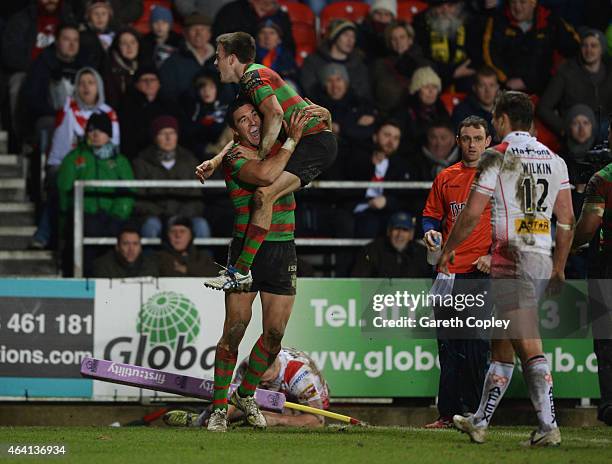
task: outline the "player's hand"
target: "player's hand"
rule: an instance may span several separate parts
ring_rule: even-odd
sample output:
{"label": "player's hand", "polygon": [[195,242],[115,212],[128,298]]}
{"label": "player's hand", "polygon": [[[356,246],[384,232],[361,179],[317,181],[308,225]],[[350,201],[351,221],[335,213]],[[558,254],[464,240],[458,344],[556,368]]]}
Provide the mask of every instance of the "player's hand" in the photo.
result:
{"label": "player's hand", "polygon": [[484,273],[489,274],[490,273],[491,261],[491,256],[489,253],[488,255],[484,255],[479,257],[478,259],[473,262],[472,261],[472,265],[476,265],[476,268],[480,271]]}
{"label": "player's hand", "polygon": [[289,138],[293,139],[296,144],[300,142],[306,123],[313,117],[310,114],[302,109],[302,110],[293,111],[290,119],[289,126],[284,122],[286,132]]}
{"label": "player's hand", "polygon": [[553,270],[550,277],[546,290],[546,296],[552,296],[560,294],[565,284],[565,276],[563,270],[559,271]]}
{"label": "player's hand", "polygon": [[202,184],[214,173],[215,169],[214,163],[210,160],[206,160],[196,167],[195,174],[198,178]]}
{"label": "player's hand", "polygon": [[428,230],[424,235],[424,240],[427,247],[429,251],[434,251],[442,246],[442,235],[440,232],[433,230]]}
{"label": "player's hand", "polygon": [[330,111],[326,108],[319,105],[314,104],[312,101],[305,97],[305,101],[309,104],[303,110],[309,113],[313,116],[318,118],[323,121],[331,120],[331,115]]}
{"label": "player's hand", "polygon": [[437,265],[439,272],[440,272],[446,275],[450,275],[448,268],[448,264],[454,262],[455,252],[453,251],[449,253],[448,251],[443,251],[441,255]]}

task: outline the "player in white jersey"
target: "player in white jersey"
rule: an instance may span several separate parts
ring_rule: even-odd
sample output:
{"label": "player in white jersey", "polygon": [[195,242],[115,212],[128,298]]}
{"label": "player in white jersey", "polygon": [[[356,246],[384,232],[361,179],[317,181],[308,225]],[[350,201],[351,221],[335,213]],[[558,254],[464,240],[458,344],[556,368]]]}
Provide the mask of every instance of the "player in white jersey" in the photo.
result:
{"label": "player in white jersey", "polygon": [[[565,279],[564,270],[573,237],[574,221],[567,171],[564,161],[528,133],[533,120],[533,106],[527,95],[520,92],[503,92],[497,98],[492,121],[497,132],[503,140],[501,144],[486,151],[482,156],[469,198],[446,243],[438,266],[443,273],[457,246],[467,238],[477,223],[487,203],[492,200],[493,239],[491,267],[493,282],[493,298],[500,318],[509,320],[512,329],[505,333],[495,333],[492,342],[492,361],[486,377],[479,408],[472,416],[454,416],[454,424],[475,442],[482,443],[492,416],[510,382],[514,367],[514,353],[519,356],[530,396],[538,417],[539,427],[533,431],[527,446],[559,446],[561,439],[556,420],[552,391],[552,377],[549,365],[543,354],[537,319],[538,299],[545,287],[552,293],[559,291]],[[556,218],[555,250],[551,260],[552,241],[551,236],[553,213]]]}

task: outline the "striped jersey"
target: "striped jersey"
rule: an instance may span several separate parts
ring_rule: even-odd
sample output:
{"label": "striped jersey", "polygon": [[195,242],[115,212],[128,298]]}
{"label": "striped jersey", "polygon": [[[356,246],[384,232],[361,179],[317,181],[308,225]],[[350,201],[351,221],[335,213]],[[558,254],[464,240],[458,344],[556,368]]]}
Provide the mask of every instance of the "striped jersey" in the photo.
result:
{"label": "striped jersey", "polygon": [[601,237],[600,248],[607,257],[612,258],[612,163],[611,163],[591,177],[587,185],[585,192],[585,203],[605,203],[604,210],[601,233]]}
{"label": "striped jersey", "polygon": [[[476,167],[466,167],[462,161],[448,167],[439,173],[434,180],[423,211],[423,217],[430,217],[443,222],[442,237],[443,243],[445,243],[460,213],[465,206],[476,172]],[[481,256],[488,254],[491,243],[491,206],[488,204],[473,232],[455,251],[455,259],[453,263],[449,263],[448,268],[451,273],[465,273],[477,271],[476,265],[471,264]]]}
{"label": "striped jersey", "polygon": [[[239,238],[244,237],[250,218],[250,206],[252,195],[258,186],[242,182],[238,177],[240,170],[248,160],[231,149],[223,158],[223,168],[225,180],[234,209],[234,225],[233,236]],[[271,227],[265,239],[267,241],[289,241],[294,239],[295,223],[295,216],[294,212],[296,205],[293,192],[280,198],[274,203]],[[280,144],[276,143],[270,152],[269,157],[276,155],[280,149]],[[234,147],[239,146],[235,143]]]}
{"label": "striped jersey", "polygon": [[493,255],[501,255],[512,259],[515,251],[540,253],[550,256],[552,246],[551,219],[556,198],[559,191],[570,188],[566,164],[562,159],[526,132],[515,131],[507,135],[500,145],[486,150],[479,162],[477,175],[472,188],[477,191],[492,197]]}
{"label": "striped jersey", "polygon": [[[262,65],[254,63],[248,66],[239,83],[241,95],[245,98],[250,101],[258,108],[263,101],[270,96],[275,95],[284,112],[284,120],[289,125],[291,116],[294,110],[308,106],[308,103],[289,85],[274,71]],[[327,129],[327,124],[321,121],[317,118],[313,118],[306,123],[303,134],[306,135],[317,133]]]}

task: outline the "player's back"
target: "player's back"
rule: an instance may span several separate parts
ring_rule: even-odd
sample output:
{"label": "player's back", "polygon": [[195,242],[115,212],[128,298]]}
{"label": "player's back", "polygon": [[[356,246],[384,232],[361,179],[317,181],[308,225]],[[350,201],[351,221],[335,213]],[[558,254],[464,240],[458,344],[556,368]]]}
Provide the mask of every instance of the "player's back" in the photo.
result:
{"label": "player's back", "polygon": [[[289,125],[291,116],[294,111],[308,106],[308,103],[298,94],[294,88],[283,80],[275,71],[262,65],[253,63],[249,65],[240,81],[240,92],[258,107],[264,100],[272,95],[275,95],[284,113],[283,119]],[[314,118],[306,123],[304,131],[305,135],[316,133],[326,129],[327,125],[316,118]]]}
{"label": "player's back", "polygon": [[554,205],[559,191],[570,188],[566,166],[563,160],[527,132],[512,132],[506,136],[501,144],[486,151],[481,160],[478,168],[479,172],[474,185],[475,190],[492,195],[493,203],[492,213],[494,253],[506,254],[507,251],[518,250],[522,252],[533,252],[550,255],[552,246],[551,223]]}

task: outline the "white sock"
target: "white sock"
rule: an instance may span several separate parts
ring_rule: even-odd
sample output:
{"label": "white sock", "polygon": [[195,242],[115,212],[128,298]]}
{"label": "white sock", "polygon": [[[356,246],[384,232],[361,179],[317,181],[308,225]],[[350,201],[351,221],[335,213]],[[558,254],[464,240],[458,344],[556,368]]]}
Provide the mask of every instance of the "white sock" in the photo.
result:
{"label": "white sock", "polygon": [[488,427],[494,413],[501,399],[509,386],[514,368],[514,364],[505,363],[493,361],[490,365],[488,372],[485,379],[481,400],[478,410],[474,415],[473,419],[474,425],[481,427]]}
{"label": "white sock", "polygon": [[553,398],[553,381],[549,365],[545,357],[541,355],[530,358],[524,365],[523,372],[532,403],[535,409],[540,424],[539,429],[540,432],[547,432],[557,427],[555,410]]}

